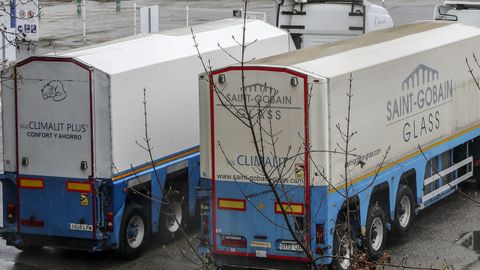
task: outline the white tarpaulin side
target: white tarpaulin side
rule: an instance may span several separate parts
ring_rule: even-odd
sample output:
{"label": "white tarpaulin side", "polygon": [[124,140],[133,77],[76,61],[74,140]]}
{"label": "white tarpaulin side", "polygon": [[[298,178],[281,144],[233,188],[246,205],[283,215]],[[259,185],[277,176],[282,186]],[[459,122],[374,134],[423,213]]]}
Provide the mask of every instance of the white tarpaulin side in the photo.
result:
{"label": "white tarpaulin side", "polygon": [[[328,137],[328,149],[312,149],[312,151],[334,150],[345,143],[336,127],[338,123],[345,128],[348,104],[349,78],[352,73],[351,131],[357,132],[349,147],[355,150],[356,156],[348,160],[349,177],[355,181],[374,175],[375,170],[380,164],[387,149],[391,147],[384,164],[385,168],[401,164],[410,157],[421,155],[418,146],[427,148],[452,143],[452,148],[456,138],[467,131],[478,129],[480,122],[480,94],[466,66],[465,59],[473,59],[472,54],[480,55],[480,29],[460,24],[434,23],[418,23],[391,29],[336,43],[275,56],[252,63],[253,68],[260,64],[263,68],[280,67],[301,72],[309,76],[309,82],[326,80],[325,90],[328,94],[322,99],[310,99],[314,102],[319,102],[317,112],[309,111],[309,138]],[[328,172],[329,178],[336,186],[342,185],[345,161],[343,156],[330,153],[330,159],[317,163]],[[202,133],[202,143],[207,141],[203,137],[209,137],[208,131]],[[202,173],[208,171],[202,165]],[[318,134],[314,132],[323,132],[327,134]],[[358,165],[361,160],[364,164]]]}

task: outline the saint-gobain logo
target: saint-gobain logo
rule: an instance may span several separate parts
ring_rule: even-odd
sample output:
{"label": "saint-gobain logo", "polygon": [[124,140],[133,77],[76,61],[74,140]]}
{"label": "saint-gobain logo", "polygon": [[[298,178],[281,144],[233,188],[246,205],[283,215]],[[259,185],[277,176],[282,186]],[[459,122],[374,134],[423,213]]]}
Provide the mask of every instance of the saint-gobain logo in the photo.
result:
{"label": "saint-gobain logo", "polygon": [[454,96],[453,81],[448,73],[444,74],[434,69],[423,64],[419,64],[401,83],[401,90],[395,95],[389,96],[386,102],[386,115],[387,125],[394,124],[403,125],[402,137],[405,143],[430,134],[441,128],[442,112],[442,106],[447,104],[452,101]]}
{"label": "saint-gobain logo", "polygon": [[412,71],[402,83],[402,89],[403,91],[418,87],[422,85],[425,85],[430,83],[438,79],[439,79],[439,72],[425,65],[421,64],[417,66],[417,68],[413,71]]}
{"label": "saint-gobain logo", "polygon": [[272,95],[274,95],[278,93],[278,90],[272,87],[268,86],[264,84],[258,83],[256,83],[251,85],[245,86],[245,91],[248,93],[264,93]]}
{"label": "saint-gobain logo", "polygon": [[52,80],[43,86],[41,90],[42,96],[44,100],[51,99],[56,102],[58,102],[64,100],[67,96],[64,86],[62,82],[58,80]]}
{"label": "saint-gobain logo", "polygon": [[386,104],[387,114],[387,121],[394,121],[416,113],[450,101],[453,97],[453,80],[449,78],[445,79],[440,76],[440,72],[423,64],[419,64],[401,83],[401,93],[397,96],[388,99]]}

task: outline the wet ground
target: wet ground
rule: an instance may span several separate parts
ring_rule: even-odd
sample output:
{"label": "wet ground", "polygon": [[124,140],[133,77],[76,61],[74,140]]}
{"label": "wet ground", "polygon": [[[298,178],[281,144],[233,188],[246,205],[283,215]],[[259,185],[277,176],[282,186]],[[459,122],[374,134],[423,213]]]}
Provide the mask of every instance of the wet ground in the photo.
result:
{"label": "wet ground", "polygon": [[391,239],[388,241],[387,248],[392,256],[394,263],[400,264],[405,259],[408,265],[428,267],[430,266],[441,267],[445,264],[454,265],[456,269],[480,269],[479,258],[479,239],[480,222],[478,217],[480,216],[480,192],[475,185],[471,183],[463,187],[464,195],[457,193],[420,212],[417,216],[411,228],[405,238],[401,239]]}

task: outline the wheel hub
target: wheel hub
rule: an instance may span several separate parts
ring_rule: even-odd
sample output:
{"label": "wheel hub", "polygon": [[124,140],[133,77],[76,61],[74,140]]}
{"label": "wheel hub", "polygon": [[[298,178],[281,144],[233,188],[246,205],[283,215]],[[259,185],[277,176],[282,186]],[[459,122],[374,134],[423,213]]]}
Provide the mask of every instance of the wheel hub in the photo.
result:
{"label": "wheel hub", "polygon": [[380,218],[376,217],[372,222],[372,226],[370,230],[370,240],[371,246],[374,251],[378,251],[381,247],[383,241],[383,237],[384,231],[383,224]]}
{"label": "wheel hub", "polygon": [[353,247],[351,241],[349,241],[348,237],[344,237],[341,245],[339,255],[342,257],[339,259],[339,263],[342,269],[349,269],[351,264],[351,262],[350,262],[353,252]]}
{"label": "wheel hub", "polygon": [[182,221],[182,207],[179,201],[171,201],[168,210],[169,214],[166,217],[167,228],[169,232],[174,233],[180,228],[180,225]]}
{"label": "wheel hub", "polygon": [[143,220],[140,216],[133,216],[129,221],[127,225],[126,232],[127,242],[129,246],[133,248],[137,248],[142,244],[145,233],[145,228]]}
{"label": "wheel hub", "polygon": [[403,196],[400,201],[399,221],[400,226],[405,227],[407,226],[411,217],[411,203],[408,197],[404,196]]}

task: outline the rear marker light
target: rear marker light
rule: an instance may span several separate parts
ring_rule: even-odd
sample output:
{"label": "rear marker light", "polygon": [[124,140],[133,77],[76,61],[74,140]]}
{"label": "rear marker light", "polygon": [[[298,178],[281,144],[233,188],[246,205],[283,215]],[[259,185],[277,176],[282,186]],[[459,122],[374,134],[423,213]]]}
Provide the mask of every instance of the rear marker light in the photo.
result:
{"label": "rear marker light", "polygon": [[291,78],[290,82],[292,86],[297,86],[298,84],[298,78],[296,77],[291,77]]}
{"label": "rear marker light", "polygon": [[221,84],[223,84],[227,81],[226,80],[225,74],[219,74],[218,78],[218,82]]}
{"label": "rear marker light", "polygon": [[44,180],[42,179],[36,179],[20,178],[19,181],[19,187],[24,188],[39,189],[43,189],[44,187]]}
{"label": "rear marker light", "polygon": [[22,157],[22,165],[24,166],[28,166],[29,165],[29,161],[28,157]]}
{"label": "rear marker light", "polygon": [[107,230],[109,231],[113,231],[113,212],[111,211],[110,210],[107,214]]}
{"label": "rear marker light", "polygon": [[44,227],[44,222],[40,220],[36,220],[36,218],[34,217],[30,217],[30,219],[25,220],[21,220],[20,222],[22,226],[37,227]]}
{"label": "rear marker light", "polygon": [[88,169],[88,165],[87,161],[81,161],[80,166],[80,167],[82,171],[86,171]]}
{"label": "rear marker light", "polygon": [[[304,208],[303,204],[295,203],[290,203],[282,202],[281,205],[282,205],[284,209],[286,214],[299,215],[303,215],[304,213]],[[281,208],[280,203],[276,202],[275,205],[275,212],[276,214],[280,214],[282,213],[282,209]]]}
{"label": "rear marker light", "polygon": [[242,248],[246,248],[247,246],[247,242],[244,236],[221,236],[221,244],[224,246],[229,247]]}
{"label": "rear marker light", "polygon": [[12,223],[15,221],[15,205],[13,203],[9,203],[8,206],[8,220],[11,224]]}
{"label": "rear marker light", "polygon": [[245,211],[246,207],[246,203],[245,200],[239,199],[231,199],[219,198],[218,201],[218,207],[219,209],[228,210]]}
{"label": "rear marker light", "polygon": [[316,246],[315,253],[318,254],[323,254],[324,252],[323,248],[322,247],[324,243],[324,229],[323,224],[317,224],[316,227]]}

